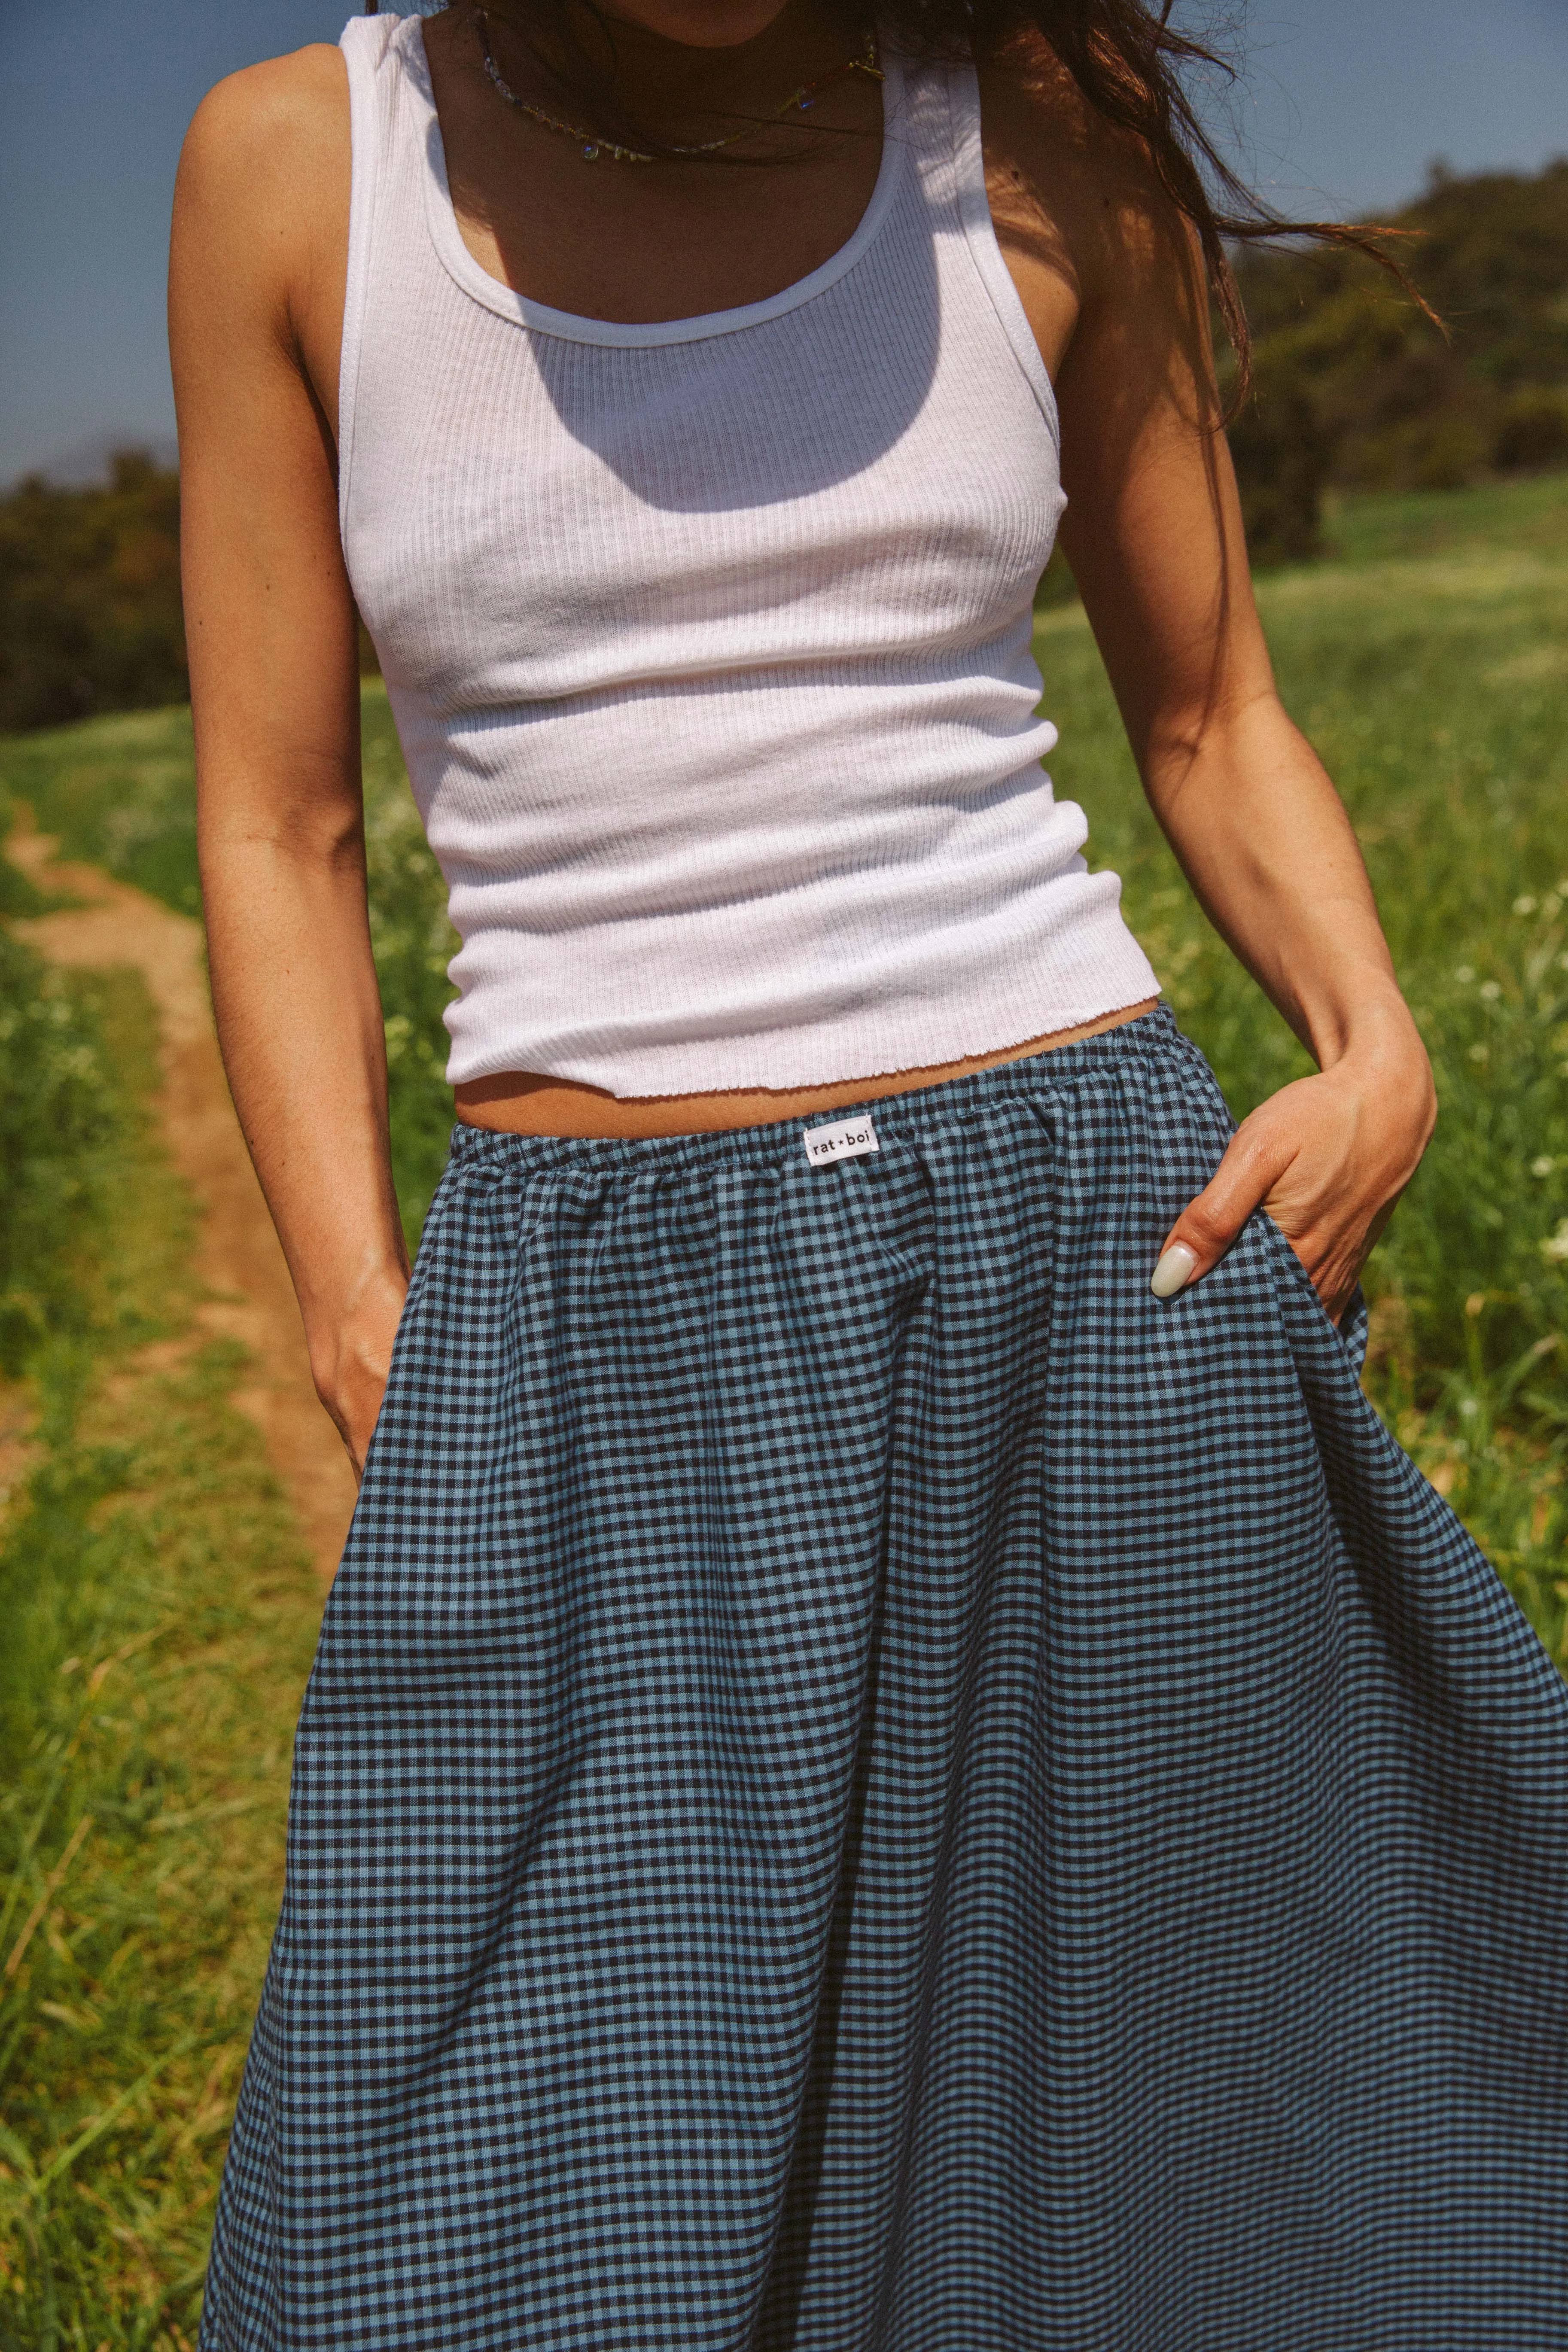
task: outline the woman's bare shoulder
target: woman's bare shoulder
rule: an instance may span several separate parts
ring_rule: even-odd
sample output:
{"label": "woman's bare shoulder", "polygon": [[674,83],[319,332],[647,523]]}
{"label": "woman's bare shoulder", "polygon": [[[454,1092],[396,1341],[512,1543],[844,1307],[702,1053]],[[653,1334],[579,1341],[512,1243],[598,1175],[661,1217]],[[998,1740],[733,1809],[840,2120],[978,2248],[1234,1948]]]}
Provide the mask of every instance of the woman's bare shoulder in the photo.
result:
{"label": "woman's bare shoulder", "polygon": [[187,133],[176,182],[171,257],[171,332],[177,375],[191,350],[222,341],[237,359],[269,347],[288,351],[305,369],[330,415],[333,410],[347,252],[351,180],[350,106],[345,60],[335,47],[315,45],[229,75],[204,98]]}
{"label": "woman's bare shoulder", "polygon": [[313,43],[300,50],[246,68],[220,80],[200,103],[188,131],[181,159],[177,204],[226,215],[235,207],[260,244],[333,194],[346,198],[350,155],[350,110],[346,62],[339,47]]}
{"label": "woman's bare shoulder", "polygon": [[1041,37],[1019,37],[979,71],[988,186],[994,213],[1005,212],[1053,245],[1084,295],[1141,277],[1152,266],[1167,268],[1177,255],[1186,269],[1189,235],[1145,145],[1091,105],[1068,69]]}
{"label": "woman's bare shoulder", "polygon": [[292,141],[348,136],[348,83],[346,61],[339,46],[315,42],[295,51],[240,69],[217,82],[197,107],[187,140],[202,150],[228,151],[237,141],[249,152],[258,143],[282,138]]}

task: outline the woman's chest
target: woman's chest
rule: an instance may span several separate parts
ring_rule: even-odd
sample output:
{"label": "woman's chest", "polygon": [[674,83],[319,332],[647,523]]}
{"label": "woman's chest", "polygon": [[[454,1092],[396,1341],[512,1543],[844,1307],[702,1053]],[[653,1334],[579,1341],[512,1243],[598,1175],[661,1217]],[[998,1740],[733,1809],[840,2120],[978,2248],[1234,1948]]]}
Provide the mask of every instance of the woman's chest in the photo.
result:
{"label": "woman's chest", "polygon": [[388,666],[461,700],[500,647],[510,696],[567,695],[691,667],[696,646],[716,674],[760,662],[886,659],[973,646],[1013,625],[1028,606],[1061,511],[1054,432],[979,282],[954,289],[894,248],[887,257],[886,315],[847,285],[754,327],[684,344],[598,346],[517,327],[465,308],[412,352],[367,326],[344,541],[357,597]]}

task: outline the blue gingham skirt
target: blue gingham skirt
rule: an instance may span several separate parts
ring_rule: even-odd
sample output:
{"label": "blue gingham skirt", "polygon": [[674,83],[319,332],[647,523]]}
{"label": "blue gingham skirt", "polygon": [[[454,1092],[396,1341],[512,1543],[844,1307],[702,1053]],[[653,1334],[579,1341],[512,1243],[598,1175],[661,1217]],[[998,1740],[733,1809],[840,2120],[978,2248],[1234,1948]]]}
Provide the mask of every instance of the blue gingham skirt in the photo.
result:
{"label": "blue gingham skirt", "polygon": [[201,2343],[214,2352],[1518,2352],[1568,2346],[1568,1693],[1491,1570],[1362,1397],[1356,1361],[1282,1237],[1259,1213],[1211,1279],[1168,1306],[1148,1291],[1159,1242],[1218,1160],[1231,1125],[1208,1068],[1163,1011],[1089,1042],[873,1106],[877,1154],[812,1165],[799,1123],[637,1144],[458,1136],[420,1252],[385,1402],[298,1734],[286,1895],[221,2196]]}

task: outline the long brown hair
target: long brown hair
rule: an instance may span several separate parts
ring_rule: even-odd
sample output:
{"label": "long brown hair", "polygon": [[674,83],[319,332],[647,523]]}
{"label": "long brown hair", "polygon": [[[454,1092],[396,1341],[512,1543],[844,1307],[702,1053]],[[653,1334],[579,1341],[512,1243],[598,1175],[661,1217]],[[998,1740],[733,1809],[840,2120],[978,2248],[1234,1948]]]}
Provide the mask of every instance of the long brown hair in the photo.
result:
{"label": "long brown hair", "polygon": [[[858,26],[873,12],[880,30],[906,51],[938,58],[1004,59],[1009,48],[1043,40],[1090,107],[1143,147],[1168,197],[1198,234],[1214,301],[1238,362],[1233,405],[1245,399],[1250,380],[1250,336],[1227,245],[1291,236],[1359,249],[1391,272],[1424,310],[1427,307],[1384,242],[1390,233],[1337,221],[1287,219],[1259,199],[1224,157],[1203,125],[1187,84],[1194,73],[1234,78],[1235,67],[1219,46],[1173,24],[1175,0],[875,0],[875,6],[834,0]],[[617,100],[614,33],[595,0],[487,0],[490,9],[521,37],[548,73],[590,114],[595,130],[656,154],[668,151]]]}
{"label": "long brown hair", "polygon": [[1106,121],[1132,135],[1149,155],[1165,194],[1198,233],[1215,302],[1237,361],[1237,403],[1249,388],[1251,345],[1247,320],[1226,245],[1300,236],[1362,251],[1389,271],[1425,310],[1426,306],[1384,241],[1390,233],[1331,220],[1291,220],[1262,202],[1222,155],[1198,117],[1187,80],[1195,71],[1234,79],[1237,68],[1222,48],[1173,25],[1173,0],[893,0],[880,14],[919,41],[935,36],[948,49],[962,25],[970,52],[981,60],[995,57],[1021,37],[1042,37],[1088,103]]}

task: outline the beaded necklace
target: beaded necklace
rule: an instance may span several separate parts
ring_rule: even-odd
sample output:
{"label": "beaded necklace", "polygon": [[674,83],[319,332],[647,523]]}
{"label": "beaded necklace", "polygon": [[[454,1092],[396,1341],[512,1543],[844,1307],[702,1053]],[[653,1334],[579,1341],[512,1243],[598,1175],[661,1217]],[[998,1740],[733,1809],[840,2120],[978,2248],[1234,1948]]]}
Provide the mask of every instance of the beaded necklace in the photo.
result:
{"label": "beaded necklace", "polygon": [[[492,87],[507,103],[550,129],[577,141],[586,162],[605,156],[616,161],[646,163],[674,158],[713,154],[755,134],[757,124],[710,142],[672,147],[662,156],[624,146],[563,120],[518,96],[502,77],[491,46],[488,10],[482,7],[475,11],[484,71]],[[879,64],[875,33],[868,29],[862,52],[816,80],[801,86],[765,121],[781,123],[792,114],[807,110],[823,89],[847,73],[861,73],[880,82],[885,77]]]}

